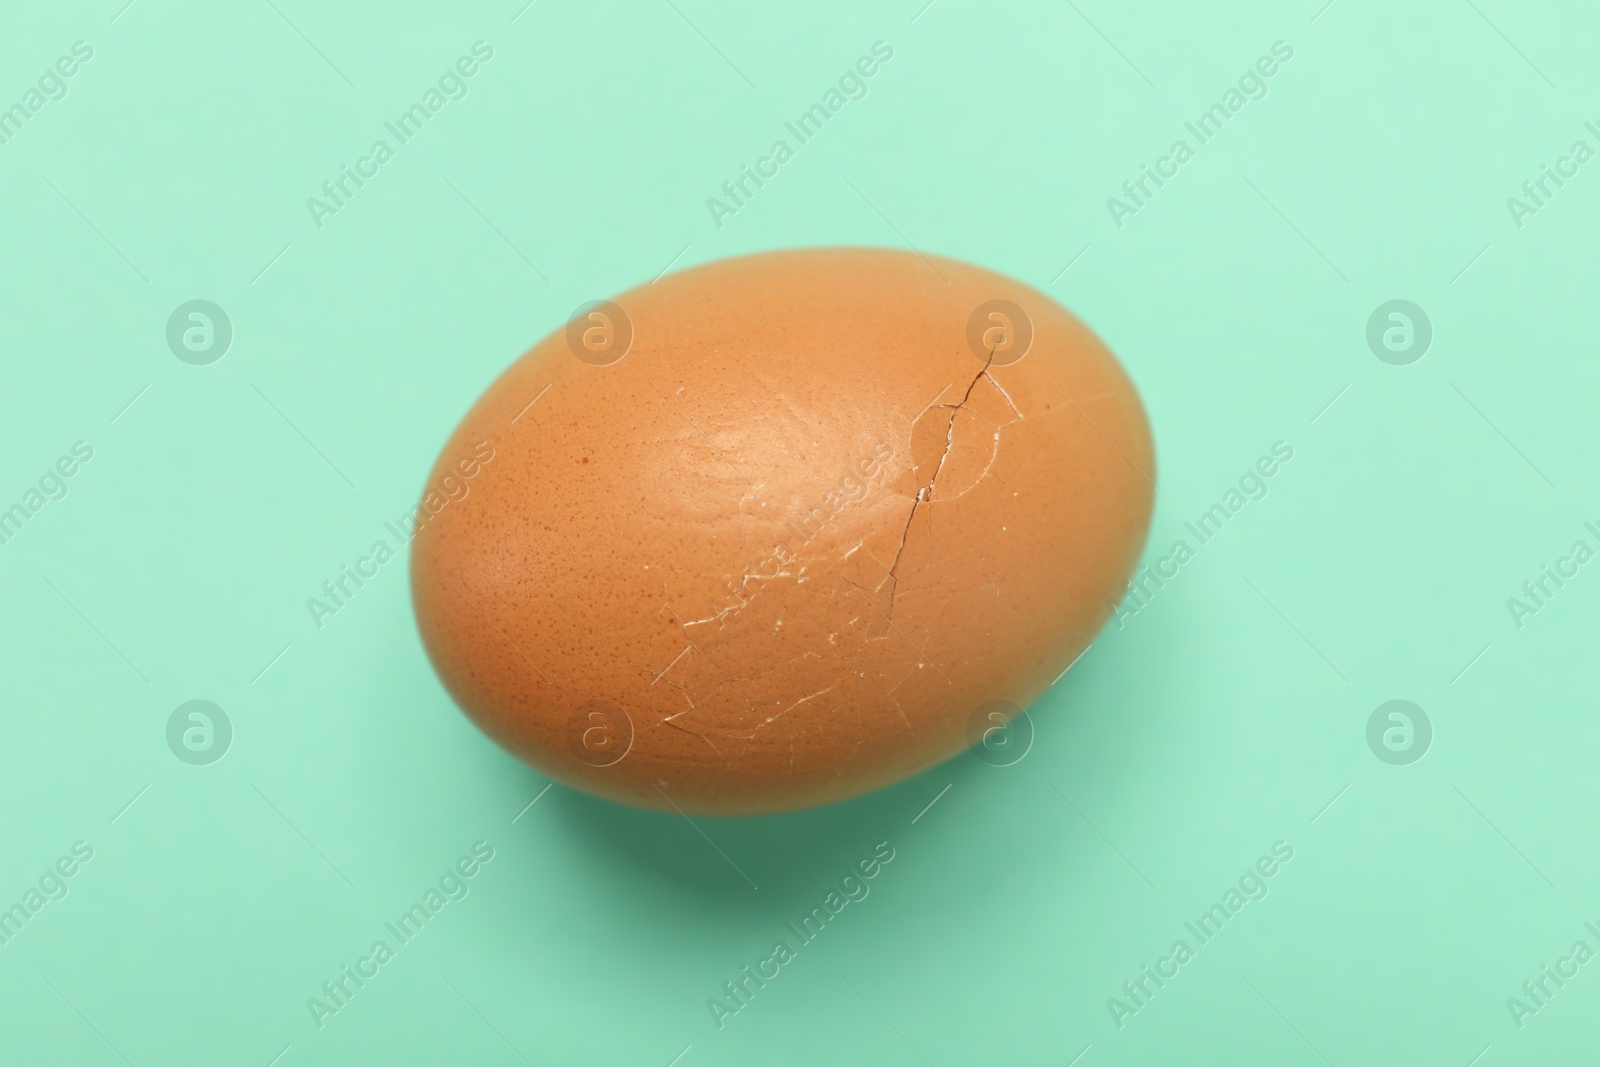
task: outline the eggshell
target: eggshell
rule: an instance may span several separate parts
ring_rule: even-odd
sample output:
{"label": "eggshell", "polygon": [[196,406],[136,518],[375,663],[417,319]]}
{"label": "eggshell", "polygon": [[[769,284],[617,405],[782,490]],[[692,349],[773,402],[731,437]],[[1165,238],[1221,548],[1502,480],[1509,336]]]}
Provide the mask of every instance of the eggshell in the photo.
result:
{"label": "eggshell", "polygon": [[661,278],[580,313],[511,366],[479,399],[446,444],[428,482],[412,556],[412,590],[419,630],[438,674],[459,705],[490,737],[540,771],[579,789],[645,808],[728,815],[792,810],[853,797],[915,774],[959,753],[996,720],[1032,703],[1078,656],[1108,617],[1144,544],[1153,500],[1154,454],[1141,402],[1121,366],[1088,329],[1049,297],[1012,279],[957,261],[883,249],[835,248],[777,252],[719,261]]}

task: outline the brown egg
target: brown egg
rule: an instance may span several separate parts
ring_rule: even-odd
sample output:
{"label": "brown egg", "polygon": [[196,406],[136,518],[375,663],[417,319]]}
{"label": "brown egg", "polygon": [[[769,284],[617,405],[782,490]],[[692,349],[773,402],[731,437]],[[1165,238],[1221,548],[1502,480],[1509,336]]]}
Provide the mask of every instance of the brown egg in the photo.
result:
{"label": "brown egg", "polygon": [[412,591],[420,632],[437,672],[457,702],[488,735],[535,768],[573,787],[640,807],[728,815],[785,811],[842,800],[903,779],[951,757],[995,725],[992,712],[1027,707],[1075,660],[1110,614],[1144,543],[1153,499],[1153,450],[1140,399],[1116,360],[1086,327],[1048,297],[1021,283],[958,261],[879,249],[831,248],[770,253],[711,263],[659,279],[582,313],[520,358],[485,392],[452,435],[430,477],[412,559]]}

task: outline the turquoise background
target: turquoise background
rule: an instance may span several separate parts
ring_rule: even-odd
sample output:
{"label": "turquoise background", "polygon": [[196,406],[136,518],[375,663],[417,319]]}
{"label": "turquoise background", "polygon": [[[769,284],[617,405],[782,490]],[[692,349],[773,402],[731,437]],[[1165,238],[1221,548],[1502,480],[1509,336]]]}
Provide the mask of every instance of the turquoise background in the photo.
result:
{"label": "turquoise background", "polygon": [[[0,20],[0,107],[11,105],[78,39],[95,55],[0,151],[0,507],[10,507],[78,440],[95,454],[0,552],[0,908],[18,900],[79,840],[94,855],[0,952],[0,1062],[94,1064],[1130,1064],[1555,1064],[1591,1059],[1600,1028],[1600,963],[1589,963],[1519,1029],[1506,1002],[1600,922],[1594,687],[1600,564],[1590,563],[1519,629],[1505,603],[1597,521],[1594,257],[1600,174],[1592,161],[1519,229],[1505,202],[1600,120],[1594,8],[1565,2],[980,4],[956,0],[755,5],[683,0],[343,4],[106,2],[10,5]],[[304,603],[411,505],[448,430],[495,374],[580,305],[686,265],[756,250],[824,243],[907,245],[997,268],[1056,295],[1108,340],[1143,391],[1161,457],[1151,561],[1280,439],[1295,457],[1140,613],[1111,626],[1032,712],[1034,746],[1012,767],[963,758],[850,804],[780,818],[696,821],[624,809],[547,783],[500,752],[455,711],[423,657],[400,558],[318,631]],[[745,208],[718,228],[704,203],[880,39],[895,57]],[[705,1005],[882,840],[896,855],[855,902],[719,1031]],[[469,886],[319,1030],[305,1003],[480,840],[495,850]],[[320,230],[304,203],[480,39],[495,57]],[[1120,229],[1105,203],[1280,39],[1295,53],[1242,111]],[[1279,840],[1294,860],[1121,1029],[1106,1005]],[[1394,367],[1366,347],[1367,317],[1391,298],[1417,302],[1435,331],[1424,359]],[[190,366],[166,346],[167,317],[192,298],[222,306],[235,334],[221,361]],[[167,718],[193,698],[222,706],[235,732],[221,761],[193,767],[167,748]],[[1425,709],[1434,737],[1421,761],[1391,766],[1367,747],[1368,716],[1397,697]]]}

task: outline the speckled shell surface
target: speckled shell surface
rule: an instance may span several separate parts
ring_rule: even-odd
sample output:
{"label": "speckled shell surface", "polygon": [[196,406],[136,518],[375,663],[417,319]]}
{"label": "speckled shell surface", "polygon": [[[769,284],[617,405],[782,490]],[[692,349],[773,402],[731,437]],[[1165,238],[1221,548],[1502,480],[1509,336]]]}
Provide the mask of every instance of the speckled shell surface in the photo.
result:
{"label": "speckled shell surface", "polygon": [[1077,657],[1109,616],[1148,532],[1155,473],[1150,433],[1134,386],[1100,340],[1052,299],[1014,280],[953,260],[880,249],[809,249],[756,255],[697,266],[622,294],[537,344],[490,386],[450,437],[428,482],[424,523],[413,544],[411,584],[419,630],[437,672],[456,701],[488,735],[535,768],[571,786],[632,805],[697,814],[755,814],[815,806],[862,794],[931,767],[968,747],[995,707],[1027,707]]}

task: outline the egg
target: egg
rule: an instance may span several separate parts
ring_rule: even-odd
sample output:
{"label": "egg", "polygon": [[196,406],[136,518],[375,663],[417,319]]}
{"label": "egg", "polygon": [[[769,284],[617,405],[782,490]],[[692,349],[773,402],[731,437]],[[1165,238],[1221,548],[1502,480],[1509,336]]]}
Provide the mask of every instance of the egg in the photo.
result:
{"label": "egg", "polygon": [[618,802],[684,814],[751,815],[829,804],[897,782],[994,738],[1078,658],[1110,615],[1145,542],[1154,495],[1154,452],[1142,404],[1124,369],[1090,330],[1047,295],[1003,275],[950,259],[884,249],[826,248],[775,252],[710,262],[585,306],[513,364],[477,401],[447,441],[427,482],[410,568],[419,633],[442,683],[471,720],[508,751],[555,780]]}

